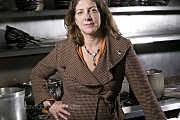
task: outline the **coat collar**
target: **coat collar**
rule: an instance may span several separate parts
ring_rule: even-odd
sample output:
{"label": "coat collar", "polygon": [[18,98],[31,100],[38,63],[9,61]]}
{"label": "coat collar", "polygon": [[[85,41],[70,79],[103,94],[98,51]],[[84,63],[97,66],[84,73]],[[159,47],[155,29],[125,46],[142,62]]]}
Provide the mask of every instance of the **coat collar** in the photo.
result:
{"label": "coat collar", "polygon": [[123,58],[126,53],[127,50],[131,44],[130,45],[130,41],[120,36],[118,38],[114,39],[110,37],[106,37],[106,48],[103,55],[98,64],[96,70],[95,68],[94,74],[98,80],[99,80],[102,85],[106,84],[107,83],[113,79],[113,76],[111,72],[109,71],[118,64]]}
{"label": "coat collar", "polygon": [[119,61],[121,61],[129,47],[130,47],[131,43],[129,40],[121,36],[116,37],[115,39],[111,37],[107,37],[106,46],[107,44],[107,53],[108,59],[107,57],[107,62],[109,66],[109,70],[113,68],[118,62],[119,64]]}
{"label": "coat collar", "polygon": [[67,71],[70,71],[72,77],[76,78],[82,85],[89,86],[101,86],[113,79],[113,76],[111,72],[110,71],[115,65],[121,61],[126,52],[130,45],[130,42],[126,39],[121,36],[115,39],[114,39],[110,37],[106,37],[106,46],[104,50],[105,50],[97,66],[93,72],[90,71],[82,62],[79,57],[79,56],[76,51],[76,47],[72,42],[69,44],[69,48],[65,49],[67,50],[63,49],[66,51],[68,50],[69,51],[65,53],[68,53],[66,57],[70,59],[67,61],[69,62],[65,61],[68,65],[70,69]]}

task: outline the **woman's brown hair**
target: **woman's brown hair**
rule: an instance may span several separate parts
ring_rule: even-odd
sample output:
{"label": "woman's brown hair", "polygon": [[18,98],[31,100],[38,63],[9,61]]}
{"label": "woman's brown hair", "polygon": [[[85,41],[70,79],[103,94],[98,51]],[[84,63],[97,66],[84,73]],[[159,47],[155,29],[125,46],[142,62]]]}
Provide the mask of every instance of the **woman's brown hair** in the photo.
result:
{"label": "woman's brown hair", "polygon": [[[95,2],[100,13],[101,19],[101,21],[100,30],[104,38],[107,34],[108,34],[113,37],[120,35],[120,33],[116,24],[108,7],[104,1],[105,0],[93,0],[91,1]],[[69,6],[68,12],[65,17],[64,21],[65,27],[67,30],[67,35],[68,39],[72,41],[77,45],[81,46],[84,45],[84,39],[82,34],[80,30],[76,24],[75,21],[75,12],[76,6],[80,0],[72,0]]]}

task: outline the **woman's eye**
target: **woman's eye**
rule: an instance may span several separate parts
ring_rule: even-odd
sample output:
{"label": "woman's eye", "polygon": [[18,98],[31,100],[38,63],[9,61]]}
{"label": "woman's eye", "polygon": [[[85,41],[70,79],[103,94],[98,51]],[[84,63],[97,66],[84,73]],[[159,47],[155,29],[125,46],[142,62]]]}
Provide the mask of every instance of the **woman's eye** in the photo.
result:
{"label": "woman's eye", "polygon": [[84,12],[80,11],[75,13],[78,15],[80,15]]}
{"label": "woman's eye", "polygon": [[95,12],[99,11],[95,8],[94,8],[90,11]]}

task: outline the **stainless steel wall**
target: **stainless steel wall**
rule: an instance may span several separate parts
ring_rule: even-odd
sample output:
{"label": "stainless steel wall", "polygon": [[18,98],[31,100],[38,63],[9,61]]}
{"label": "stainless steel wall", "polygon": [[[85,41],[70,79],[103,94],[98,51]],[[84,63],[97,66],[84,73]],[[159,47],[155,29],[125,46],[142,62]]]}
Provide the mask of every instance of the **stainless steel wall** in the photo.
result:
{"label": "stainless steel wall", "polygon": [[29,80],[29,75],[32,69],[38,62],[39,61],[46,55],[42,54],[38,54],[40,55],[24,56],[15,57],[5,58],[0,58],[0,87],[11,86],[12,86],[18,83],[28,82]]}
{"label": "stainless steel wall", "polygon": [[[118,26],[118,27],[123,35],[127,37],[139,36],[146,35],[152,35],[169,34],[180,33],[180,15],[178,14],[174,14],[170,15],[114,15],[114,18]],[[135,40],[134,42],[136,42]]]}
{"label": "stainless steel wall", "polygon": [[138,55],[139,58],[145,70],[154,69],[158,69],[163,71],[165,75],[165,77],[176,76],[180,76],[180,51],[176,52],[171,52],[157,53],[141,54]]}

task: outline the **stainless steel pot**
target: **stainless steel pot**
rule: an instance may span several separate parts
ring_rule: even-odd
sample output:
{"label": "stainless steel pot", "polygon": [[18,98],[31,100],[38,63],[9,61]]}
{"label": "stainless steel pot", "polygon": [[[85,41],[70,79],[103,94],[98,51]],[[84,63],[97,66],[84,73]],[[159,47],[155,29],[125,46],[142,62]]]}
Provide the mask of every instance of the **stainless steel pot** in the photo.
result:
{"label": "stainless steel pot", "polygon": [[26,105],[34,105],[34,99],[32,93],[32,85],[30,80],[29,82],[19,83],[18,83],[14,85],[9,87],[17,87],[25,90],[25,99]]}
{"label": "stainless steel pot", "polygon": [[0,88],[0,110],[1,108],[0,113],[0,120],[26,120],[26,111],[24,101],[25,91],[22,89],[14,87],[14,88],[12,87],[8,87],[10,88]]}
{"label": "stainless steel pot", "polygon": [[146,73],[148,77],[148,79],[150,83],[151,87],[153,90],[157,98],[163,97],[162,96],[164,93],[164,75],[162,71],[161,70],[153,69],[149,69],[151,70],[147,70]]}

